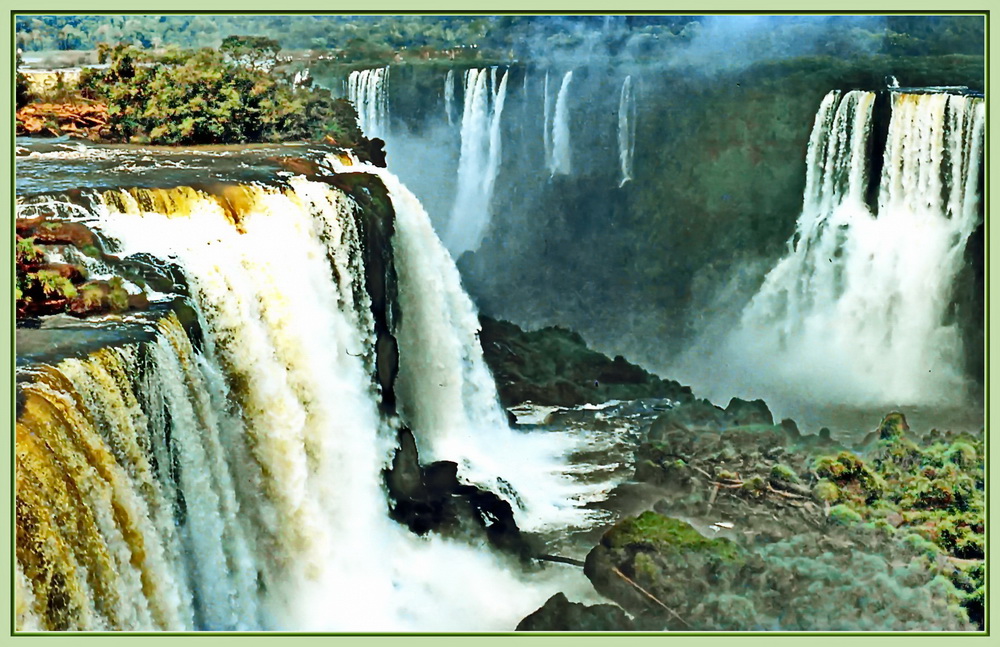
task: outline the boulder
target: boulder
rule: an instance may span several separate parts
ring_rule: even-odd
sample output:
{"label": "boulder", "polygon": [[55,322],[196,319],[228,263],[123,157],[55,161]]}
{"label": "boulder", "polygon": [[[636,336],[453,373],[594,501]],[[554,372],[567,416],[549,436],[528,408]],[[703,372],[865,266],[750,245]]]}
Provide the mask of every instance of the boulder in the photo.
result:
{"label": "boulder", "polygon": [[585,604],[570,602],[563,593],[557,593],[547,600],[542,607],[524,618],[516,627],[516,631],[572,631],[576,632],[603,631],[629,631],[634,630],[633,622],[621,608],[615,605],[603,604],[589,606]]}

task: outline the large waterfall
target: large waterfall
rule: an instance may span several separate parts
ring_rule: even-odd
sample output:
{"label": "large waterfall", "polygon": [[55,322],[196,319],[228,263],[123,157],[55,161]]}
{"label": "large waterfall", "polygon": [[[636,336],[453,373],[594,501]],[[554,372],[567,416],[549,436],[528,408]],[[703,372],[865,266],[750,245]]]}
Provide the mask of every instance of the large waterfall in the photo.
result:
{"label": "large waterfall", "polygon": [[357,109],[359,125],[363,133],[370,138],[385,138],[389,130],[388,97],[386,86],[389,71],[388,67],[352,71],[348,78],[348,97]]}
{"label": "large waterfall", "polygon": [[874,94],[856,91],[828,93],[817,113],[808,148],[806,185],[802,211],[787,253],[770,272],[742,316],[739,328],[730,338],[723,354],[734,358],[727,371],[743,385],[756,384],[763,390],[792,388],[814,401],[891,404],[938,403],[962,398],[963,379],[961,338],[950,311],[955,280],[962,264],[966,242],[979,222],[979,182],[985,115],[983,99],[965,95],[891,93],[891,114],[884,151],[876,151],[883,161],[876,201],[870,183]]}
{"label": "large waterfall", "polygon": [[505,71],[497,84],[497,68],[467,70],[466,74],[463,113],[461,129],[461,150],[459,162],[457,189],[449,220],[443,236],[449,250],[456,257],[467,251],[477,249],[486,233],[490,220],[493,191],[501,160],[501,120],[506,96],[508,75]]}
{"label": "large waterfall", "polygon": [[[229,185],[213,193],[188,188],[111,190],[91,195],[85,209],[90,224],[114,242],[121,257],[141,251],[177,264],[186,280],[201,331],[191,338],[173,314],[160,321],[154,341],[109,348],[87,357],[26,369],[16,445],[18,626],[25,629],[83,629],[506,630],[564,584],[548,573],[525,575],[488,550],[434,535],[419,537],[389,519],[381,475],[393,451],[399,419],[380,412],[380,388],[376,379],[376,325],[366,285],[363,246],[355,201],[331,185],[296,177],[279,186]],[[338,167],[340,171],[377,173],[389,189],[396,215],[392,254],[398,271],[398,302],[393,307],[399,347],[399,408],[402,422],[415,431],[422,457],[457,460],[460,478],[493,488],[511,501],[523,529],[582,520],[560,460],[574,442],[562,434],[515,434],[508,429],[477,339],[476,311],[461,288],[457,271],[417,199],[388,172],[372,167]]]}

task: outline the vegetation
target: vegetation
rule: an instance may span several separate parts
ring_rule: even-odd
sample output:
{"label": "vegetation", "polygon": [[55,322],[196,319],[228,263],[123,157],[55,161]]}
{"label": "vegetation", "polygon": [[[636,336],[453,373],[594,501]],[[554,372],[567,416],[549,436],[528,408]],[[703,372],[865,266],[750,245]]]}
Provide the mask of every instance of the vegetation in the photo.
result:
{"label": "vegetation", "polygon": [[157,60],[133,46],[121,43],[113,47],[101,45],[98,58],[108,63],[107,69],[87,69],[80,79],[81,94],[86,98],[106,102],[110,121],[110,138],[117,141],[163,144],[239,143],[286,140],[315,140],[327,137],[340,145],[353,146],[362,140],[354,108],[346,101],[332,98],[329,92],[291,83],[270,71],[279,47],[269,38],[229,37],[221,50],[171,51]]}
{"label": "vegetation", "polygon": [[[218,47],[230,33],[248,32],[276,40],[285,49],[331,50],[343,61],[375,60],[412,51],[469,50],[476,56],[536,57],[541,53],[571,52],[582,47],[593,53],[593,36],[598,33],[608,53],[626,53],[631,56],[656,58],[686,45],[705,33],[710,18],[695,16],[431,16],[408,15],[366,16],[333,15],[317,16],[133,15],[22,15],[16,18],[17,46],[29,51],[92,49],[102,42],[126,42],[142,48],[159,48],[171,45],[187,48]],[[837,55],[862,49],[896,55],[959,53],[983,54],[986,22],[979,16],[873,16],[812,17],[787,16],[754,33],[751,43],[743,33],[737,35],[749,56],[786,51],[790,45],[807,47],[807,53]]]}
{"label": "vegetation", "polygon": [[[877,589],[895,580],[885,594],[911,587],[918,581],[935,590],[933,602],[924,600],[926,614],[940,613],[945,603],[949,618],[984,626],[984,451],[982,435],[931,432],[922,437],[911,432],[902,413],[890,413],[853,453],[833,442],[800,435],[789,421],[749,435],[733,414],[747,406],[720,409],[698,400],[663,413],[653,422],[636,458],[636,480],[663,487],[668,497],[653,507],[657,512],[705,524],[724,518],[755,538],[751,547],[767,562],[762,576],[774,581],[774,588],[812,589],[809,578],[818,578],[815,587],[834,585],[836,568],[855,573],[834,586],[862,592],[864,579]],[[644,524],[629,525],[644,529],[629,536],[628,545],[657,547],[660,534]],[[649,590],[659,589],[682,605],[691,603],[652,576],[639,583]],[[769,602],[755,600],[755,617],[767,617]],[[911,564],[912,572],[904,573],[890,566],[902,558]],[[889,621],[894,612],[870,618],[873,627]],[[731,618],[732,627],[747,629],[746,619]],[[858,563],[870,559],[872,568],[862,575]],[[799,551],[806,545],[815,547],[807,560]],[[627,551],[614,556],[621,563],[631,559]],[[813,619],[803,625],[816,629]]]}

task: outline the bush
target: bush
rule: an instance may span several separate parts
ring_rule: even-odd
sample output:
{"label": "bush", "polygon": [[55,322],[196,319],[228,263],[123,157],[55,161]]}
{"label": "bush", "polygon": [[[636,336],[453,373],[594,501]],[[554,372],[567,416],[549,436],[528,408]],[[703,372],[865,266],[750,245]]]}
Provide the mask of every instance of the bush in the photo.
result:
{"label": "bush", "polygon": [[255,42],[228,41],[227,52],[207,48],[187,53],[173,52],[167,58],[169,62],[151,61],[137,48],[124,44],[100,49],[100,58],[109,61],[109,68],[102,73],[90,72],[81,81],[83,94],[107,100],[112,136],[115,140],[168,144],[242,143],[322,138],[329,135],[339,145],[354,146],[362,139],[355,110],[350,103],[332,98],[328,91],[295,86],[268,72],[264,60],[277,54],[273,44],[264,43],[265,50],[254,52]]}

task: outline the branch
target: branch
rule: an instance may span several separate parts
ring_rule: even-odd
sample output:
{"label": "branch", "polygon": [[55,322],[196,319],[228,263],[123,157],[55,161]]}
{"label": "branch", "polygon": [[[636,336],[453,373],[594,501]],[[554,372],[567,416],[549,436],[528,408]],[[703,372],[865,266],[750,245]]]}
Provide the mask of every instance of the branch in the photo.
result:
{"label": "branch", "polygon": [[670,613],[685,626],[689,628],[692,628],[690,624],[685,621],[682,617],[673,610],[668,607],[661,601],[625,575],[616,567],[612,566],[613,572],[639,591],[648,598]]}

